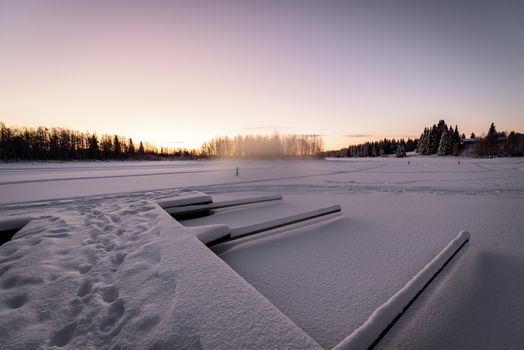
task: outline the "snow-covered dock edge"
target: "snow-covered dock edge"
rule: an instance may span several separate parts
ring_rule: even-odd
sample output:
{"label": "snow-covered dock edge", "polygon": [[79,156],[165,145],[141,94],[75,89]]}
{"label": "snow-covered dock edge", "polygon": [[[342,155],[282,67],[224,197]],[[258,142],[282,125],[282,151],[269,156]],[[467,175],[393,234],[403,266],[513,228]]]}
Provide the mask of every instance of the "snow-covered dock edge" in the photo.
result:
{"label": "snow-covered dock edge", "polygon": [[[333,206],[317,209],[302,213],[279,218],[254,224],[238,227],[228,228],[227,233],[223,227],[214,227],[210,230],[206,231],[204,226],[199,233],[197,230],[195,233],[200,240],[208,246],[213,246],[222,243],[228,242],[239,239],[259,233],[302,222],[341,212],[341,208],[340,205],[333,205]],[[217,225],[221,226],[225,225]]]}
{"label": "snow-covered dock edge", "polygon": [[288,216],[241,227],[236,227],[231,229],[231,235],[232,239],[238,239],[257,233],[305,221],[327,215],[341,212],[341,207],[339,204],[331,206],[313,210],[298,214]]}
{"label": "snow-covered dock edge", "polygon": [[10,217],[2,218],[0,220],[0,232],[9,231],[15,231],[20,229],[26,225],[32,220],[35,218],[31,216],[12,216],[14,217]]}
{"label": "snow-covered dock edge", "polygon": [[470,233],[467,231],[461,231],[456,238],[451,241],[447,246],[394,295],[382,305],[374,311],[368,319],[357,329],[332,349],[337,350],[356,350],[373,348],[383,336],[392,326],[396,321],[400,317],[436,276],[456,254],[470,239]]}
{"label": "snow-covered dock edge", "polygon": [[168,207],[162,207],[171,215],[184,215],[217,209],[253,204],[282,200],[283,199],[282,195],[263,195],[265,196],[260,196],[245,198],[215,202],[211,200],[210,202],[200,204],[196,203],[193,205],[171,205]]}

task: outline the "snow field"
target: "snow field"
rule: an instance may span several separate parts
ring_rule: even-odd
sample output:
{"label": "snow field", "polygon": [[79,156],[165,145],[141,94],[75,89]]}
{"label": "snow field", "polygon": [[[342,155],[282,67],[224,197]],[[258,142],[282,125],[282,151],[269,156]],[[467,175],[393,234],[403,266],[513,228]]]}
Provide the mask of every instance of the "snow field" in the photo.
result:
{"label": "snow field", "polygon": [[[250,347],[253,337],[280,338],[276,326],[290,332],[275,347],[287,347],[286,343],[332,348],[359,327],[410,280],[453,238],[452,233],[467,229],[475,238],[444,268],[377,345],[377,349],[520,348],[524,343],[523,252],[524,161],[520,159],[464,159],[411,157],[407,159],[354,159],[342,161],[266,162],[211,162],[203,164],[147,163],[10,164],[0,166],[0,219],[15,216],[40,217],[26,226],[14,240],[0,247],[0,329],[0,341],[7,348],[33,347],[74,348],[87,343],[128,347],[133,343],[146,348],[201,345],[209,347],[242,337],[230,346]],[[206,192],[218,201],[282,193],[285,201],[218,210],[212,216],[191,220],[164,226],[164,212],[151,202],[176,196],[182,187]],[[261,233],[212,248],[228,266],[215,256],[208,261],[195,234],[205,240],[222,235],[228,227],[240,227],[312,210],[340,202],[342,214]],[[272,321],[251,323],[234,313],[229,307],[244,315],[267,313]],[[181,230],[190,236],[170,245],[163,239]],[[77,297],[84,278],[88,279],[86,295]],[[119,293],[115,301],[105,302],[102,294],[112,294]],[[199,277],[200,270],[209,266],[220,266]],[[223,274],[231,287],[217,282]],[[234,298],[224,310],[219,303]],[[233,176],[236,165],[240,166],[240,177]],[[217,304],[197,303],[217,298]],[[261,328],[260,333],[245,328]]]}
{"label": "snow field", "polygon": [[[182,222],[186,225],[198,226],[221,222],[233,227],[252,221],[264,221],[286,212],[291,214],[334,203],[341,203],[342,213],[337,216],[262,233],[233,242],[219,245],[212,248],[227,263],[323,347],[331,349],[365,322],[373,312],[397,292],[447,245],[454,237],[453,233],[466,229],[474,234],[475,239],[461,250],[377,345],[391,344],[388,334],[397,333],[405,318],[411,319],[410,332],[397,335],[404,341],[384,348],[407,348],[440,348],[448,344],[461,344],[459,336],[450,337],[433,347],[436,338],[417,326],[422,319],[435,335],[466,327],[453,322],[458,312],[468,321],[470,339],[480,338],[478,332],[484,334],[467,315],[476,314],[476,322],[492,323],[490,315],[499,315],[498,307],[485,300],[481,303],[486,309],[484,313],[470,302],[471,297],[459,293],[472,274],[489,286],[489,277],[478,273],[474,260],[465,265],[471,254],[479,250],[504,259],[521,259],[524,236],[519,233],[524,219],[519,213],[523,198],[501,196],[472,196],[413,194],[334,194],[329,193],[285,194],[284,201],[278,204],[223,211],[211,216]],[[497,274],[505,283],[498,283],[492,298],[501,293],[514,296],[522,264],[512,264],[504,274]],[[507,338],[494,343],[483,338],[484,347],[474,343],[479,348],[492,348],[496,343],[511,347],[519,338],[518,322],[505,323]],[[422,300],[442,294],[440,303],[431,303],[432,308],[427,310]],[[513,296],[514,320],[523,307]],[[444,297],[450,294],[454,295],[451,302]],[[436,313],[440,314],[439,319],[432,318]],[[470,293],[480,293],[472,288]]]}

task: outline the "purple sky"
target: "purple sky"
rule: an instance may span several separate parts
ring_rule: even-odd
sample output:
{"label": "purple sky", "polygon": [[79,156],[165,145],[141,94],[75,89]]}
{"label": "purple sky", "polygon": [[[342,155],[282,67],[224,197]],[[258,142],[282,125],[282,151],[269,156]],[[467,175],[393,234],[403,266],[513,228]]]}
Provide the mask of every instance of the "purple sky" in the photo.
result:
{"label": "purple sky", "polygon": [[0,120],[9,125],[32,126],[60,126],[103,133],[115,133],[171,147],[196,147],[204,140],[219,134],[258,133],[315,133],[323,135],[327,148],[338,148],[367,139],[417,136],[424,127],[444,118],[448,123],[458,124],[463,132],[485,132],[493,120],[499,130],[524,130],[524,1],[270,1],[102,1],[0,0]]}

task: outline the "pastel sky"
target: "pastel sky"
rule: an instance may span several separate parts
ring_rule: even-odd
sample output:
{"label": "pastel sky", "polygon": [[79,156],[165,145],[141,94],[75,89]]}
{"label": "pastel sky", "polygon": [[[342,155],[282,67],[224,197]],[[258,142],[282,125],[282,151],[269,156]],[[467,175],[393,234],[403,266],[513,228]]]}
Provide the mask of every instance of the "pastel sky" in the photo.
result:
{"label": "pastel sky", "polygon": [[484,133],[493,120],[499,130],[524,130],[524,1],[403,1],[330,1],[286,0],[242,1],[32,0],[0,0],[0,120],[8,125],[31,126],[58,126],[100,133],[114,133],[170,147],[197,147],[205,140],[217,135],[280,133],[323,134],[327,149],[339,148],[367,139],[418,136],[422,128],[443,118],[449,123],[458,125],[464,133]]}

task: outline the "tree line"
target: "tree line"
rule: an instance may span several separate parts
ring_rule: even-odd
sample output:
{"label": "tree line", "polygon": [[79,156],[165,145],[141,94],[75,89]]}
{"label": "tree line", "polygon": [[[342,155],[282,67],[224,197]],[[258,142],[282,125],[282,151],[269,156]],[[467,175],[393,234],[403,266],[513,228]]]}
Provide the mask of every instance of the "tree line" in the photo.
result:
{"label": "tree line", "polygon": [[494,123],[491,124],[487,133],[479,137],[472,133],[468,139],[464,134],[460,134],[456,125],[454,130],[446,124],[444,120],[440,120],[438,124],[434,125],[430,128],[426,127],[419,140],[417,147],[417,153],[428,155],[432,154],[443,155],[464,155],[478,157],[524,156],[524,135],[513,131],[509,132],[501,132],[497,131]]}
{"label": "tree line", "polygon": [[178,148],[158,148],[148,143],[140,141],[136,143],[130,138],[106,134],[99,136],[95,133],[77,131],[64,128],[46,128],[8,127],[0,121],[0,161],[43,160],[135,160],[218,158],[251,158],[255,159],[276,158],[306,158],[322,156],[341,157],[376,157],[392,155],[403,157],[409,152],[416,151],[423,155],[462,155],[486,157],[503,156],[524,156],[524,134],[513,131],[509,132],[498,132],[493,122],[486,134],[479,137],[472,133],[469,138],[460,133],[457,126],[453,127],[447,125],[443,119],[430,127],[426,127],[418,139],[386,139],[349,146],[339,150],[323,152],[323,139],[318,135],[238,135],[234,137],[220,136],[203,143],[199,150],[190,150]]}
{"label": "tree line", "polygon": [[498,132],[493,122],[492,123],[486,136],[477,138],[473,133],[470,138],[475,140],[473,147],[470,147],[475,154],[482,157],[520,156],[524,156],[524,134],[518,133],[514,131],[508,132]]}
{"label": "tree line", "polygon": [[103,135],[99,136],[95,133],[81,132],[64,128],[53,128],[41,127],[35,128],[19,127],[8,127],[0,121],[0,156],[2,161],[41,160],[56,160],[60,161],[77,160],[115,160],[138,159],[159,159],[167,157],[182,158],[190,158],[194,156],[191,151],[183,149],[167,149],[161,148],[160,151],[153,145],[141,141],[136,144],[132,139],[116,135]]}
{"label": "tree line", "polygon": [[217,158],[262,158],[313,157],[318,155],[323,149],[323,142],[321,137],[317,135],[239,135],[234,137],[222,136],[203,143],[199,150],[192,150],[177,148],[158,148],[148,143],[140,141],[136,143],[132,139],[116,135],[103,135],[99,136],[95,133],[77,131],[65,128],[55,128],[39,127],[35,128],[21,127],[8,127],[0,121],[0,159],[5,162],[14,161],[54,160],[58,161],[81,160],[139,160]]}
{"label": "tree line", "polygon": [[200,152],[204,157],[215,158],[263,159],[268,158],[305,158],[318,156],[323,151],[323,139],[318,135],[281,135],[276,133],[272,135],[239,135],[232,137],[224,136],[216,137],[202,145]]}
{"label": "tree line", "polygon": [[419,138],[404,140],[386,139],[374,142],[368,142],[356,145],[351,145],[340,150],[324,152],[323,156],[336,157],[376,157],[392,155],[403,157],[409,152],[415,151],[422,155],[437,155],[441,156],[452,155],[456,156],[463,155],[477,157],[524,156],[524,134],[513,131],[509,132],[498,132],[493,122],[486,134],[479,137],[472,133],[468,139],[464,133],[460,133],[458,127],[448,126],[444,120],[440,120],[439,122],[430,127],[425,127]]}
{"label": "tree line", "polygon": [[409,138],[407,140],[403,139],[390,139],[384,138],[383,140],[372,142],[366,142],[361,144],[351,145],[338,151],[329,151],[324,153],[324,156],[333,157],[377,157],[393,155],[397,157],[405,157],[407,152],[416,151],[418,140]]}
{"label": "tree line", "polygon": [[454,129],[446,124],[444,120],[440,120],[438,124],[434,124],[431,128],[426,127],[418,140],[417,149],[417,153],[428,155],[436,154],[441,155],[459,155],[465,136],[463,133],[461,136],[456,125]]}

